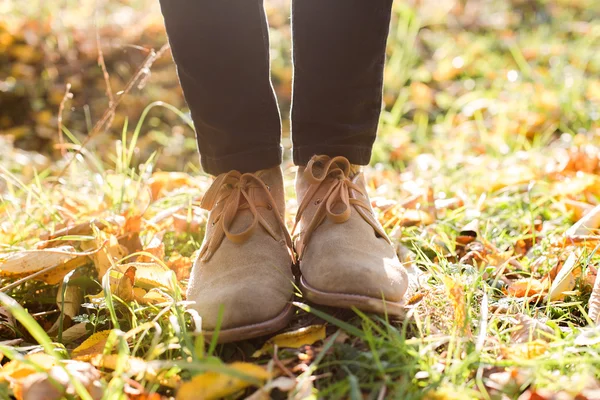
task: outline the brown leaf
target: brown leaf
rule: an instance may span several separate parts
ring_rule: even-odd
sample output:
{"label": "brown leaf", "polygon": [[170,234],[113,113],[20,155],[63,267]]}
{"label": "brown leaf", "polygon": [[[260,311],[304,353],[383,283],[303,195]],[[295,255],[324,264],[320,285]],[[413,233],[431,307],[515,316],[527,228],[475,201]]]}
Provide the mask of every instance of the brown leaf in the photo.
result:
{"label": "brown leaf", "polygon": [[514,343],[525,343],[534,340],[542,340],[549,341],[549,338],[555,334],[552,328],[538,320],[530,317],[524,314],[518,314],[515,316],[516,322],[517,330],[511,333],[511,338]]}

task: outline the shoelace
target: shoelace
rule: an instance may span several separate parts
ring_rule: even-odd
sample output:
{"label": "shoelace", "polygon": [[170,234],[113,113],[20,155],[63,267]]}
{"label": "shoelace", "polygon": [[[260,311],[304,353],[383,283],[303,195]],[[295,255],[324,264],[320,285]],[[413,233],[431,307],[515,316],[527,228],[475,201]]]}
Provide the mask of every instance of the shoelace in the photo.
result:
{"label": "shoelace", "polygon": [[[332,158],[325,156],[318,156],[311,159],[307,165],[303,177],[311,184],[299,206],[292,234],[293,235],[306,209],[313,203],[318,206],[311,221],[304,226],[296,242],[296,250],[300,259],[312,234],[317,227],[321,225],[326,218],[335,223],[343,223],[350,219],[353,207],[365,221],[371,225],[377,234],[389,242],[389,239],[374,216],[366,194],[356,182],[360,174],[351,178],[351,163],[344,157],[340,156]],[[314,202],[313,198],[323,186],[328,187],[326,194]],[[337,212],[334,208],[339,205],[343,206]],[[358,198],[357,193],[363,196]]]}
{"label": "shoelace", "polygon": [[[276,215],[278,223],[282,229],[288,248],[292,249],[292,241],[284,222],[277,208],[276,203],[267,185],[256,175],[249,173],[241,173],[235,170],[218,176],[204,196],[200,207],[213,212],[212,225],[213,229],[209,238],[201,251],[200,256],[202,261],[208,261],[216,251],[225,237],[234,243],[243,243],[249,239],[259,223],[277,242],[281,238],[269,223],[258,211],[258,207],[266,207]],[[231,233],[230,228],[239,210],[249,209],[253,217],[251,224],[244,230],[238,233]],[[267,203],[256,203],[250,193],[251,188],[260,190],[267,195]]]}

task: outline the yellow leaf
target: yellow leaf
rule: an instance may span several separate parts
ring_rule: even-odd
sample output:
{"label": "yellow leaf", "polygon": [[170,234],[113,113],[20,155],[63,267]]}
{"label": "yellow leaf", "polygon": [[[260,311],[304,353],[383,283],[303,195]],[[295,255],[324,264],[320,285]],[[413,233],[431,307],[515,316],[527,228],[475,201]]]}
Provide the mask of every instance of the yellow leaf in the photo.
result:
{"label": "yellow leaf", "polygon": [[156,382],[164,386],[175,388],[180,384],[180,377],[176,375],[167,376],[166,372],[157,371],[151,364],[140,358],[125,355],[124,357],[116,354],[110,354],[106,355],[98,354],[90,359],[89,363],[98,368],[116,370],[120,359],[124,362],[124,370],[131,376],[138,376],[142,379],[153,382]]}
{"label": "yellow leaf", "polygon": [[93,244],[83,242],[82,247],[88,249],[101,247],[99,251],[93,254],[91,257],[97,270],[100,280],[109,269],[128,254],[127,249],[119,243],[117,237],[113,235],[106,235],[103,231],[98,231],[98,236]]}
{"label": "yellow leaf", "polygon": [[[207,372],[203,374],[195,376],[192,380],[181,385],[176,396],[176,400],[216,399],[231,395],[240,391],[253,384],[253,381],[263,382],[270,378],[270,373],[258,365],[242,362],[235,362],[228,366],[232,373],[231,375],[224,372]],[[232,375],[235,374],[241,374],[248,377],[248,379]]]}
{"label": "yellow leaf", "polygon": [[175,274],[169,268],[161,264],[155,263],[142,263],[136,262],[127,264],[119,265],[116,267],[119,271],[124,272],[131,267],[136,267],[135,281],[135,285],[144,288],[149,288],[162,287],[168,289],[172,289],[173,275]]}
{"label": "yellow leaf", "polygon": [[83,343],[73,350],[71,354],[72,358],[77,359],[90,358],[88,357],[103,353],[108,337],[112,330],[105,330],[103,331],[97,332],[84,341]]}
{"label": "yellow leaf", "polygon": [[148,184],[149,184],[153,200],[160,198],[164,193],[183,186],[194,186],[193,180],[191,176],[185,173],[179,172],[168,172],[158,171],[160,172],[155,172],[149,180]]}
{"label": "yellow leaf", "polygon": [[456,324],[455,326],[458,332],[463,333],[467,333],[469,329],[466,319],[466,297],[463,283],[456,280],[448,276],[444,276],[444,283],[446,287],[446,291],[454,310],[454,320]]}
{"label": "yellow leaf", "polygon": [[40,280],[50,284],[56,284],[60,282],[68,272],[87,263],[87,257],[79,255],[72,246],[64,246],[50,249],[25,251],[0,255],[0,277],[15,279],[23,278],[46,269],[50,269],[46,272],[34,278]]}
{"label": "yellow leaf", "polygon": [[525,343],[517,344],[510,347],[506,347],[502,348],[502,353],[505,358],[512,360],[529,360],[537,358],[546,352],[549,346],[547,342],[543,340],[537,339],[538,340],[529,341]]}
{"label": "yellow leaf", "polygon": [[282,333],[268,340],[261,349],[256,351],[253,355],[253,357],[259,357],[267,352],[274,345],[285,348],[298,348],[305,345],[311,345],[317,341],[325,339],[325,325],[313,325],[311,326],[301,328],[295,331]]}
{"label": "yellow leaf", "polygon": [[[35,353],[33,354],[28,354],[23,358],[29,362],[18,359],[13,360],[3,366],[0,370],[0,381],[12,381],[21,379],[38,372],[40,369],[46,371],[48,370],[57,364],[57,360],[52,356],[42,353]],[[38,368],[37,370],[31,363],[35,364]]]}
{"label": "yellow leaf", "polygon": [[564,293],[572,290],[575,286],[576,280],[574,275],[574,271],[577,266],[577,257],[575,253],[571,253],[558,273],[551,286],[549,293],[550,300],[561,300],[565,297]]}

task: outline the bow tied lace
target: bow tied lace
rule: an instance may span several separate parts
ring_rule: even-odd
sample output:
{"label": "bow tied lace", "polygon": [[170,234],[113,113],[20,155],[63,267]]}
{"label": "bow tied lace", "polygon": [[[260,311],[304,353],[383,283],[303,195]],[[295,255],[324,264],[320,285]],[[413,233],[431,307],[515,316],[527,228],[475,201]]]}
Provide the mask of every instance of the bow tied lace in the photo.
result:
{"label": "bow tied lace", "polygon": [[[353,207],[365,221],[370,224],[378,235],[388,241],[387,236],[374,216],[366,194],[361,187],[356,183],[361,174],[352,175],[352,167],[349,161],[344,157],[337,157],[319,156],[310,160],[304,171],[304,178],[311,184],[299,206],[292,234],[293,234],[306,211],[311,205],[317,206],[312,217],[308,223],[303,223],[303,228],[296,242],[296,249],[300,259],[313,232],[327,219],[334,223],[340,224],[350,220]],[[313,200],[319,194],[318,198]]]}
{"label": "bow tied lace", "polygon": [[[270,192],[270,188],[256,175],[249,173],[241,173],[236,170],[218,176],[204,196],[201,203],[201,208],[212,212],[209,222],[211,231],[206,243],[200,254],[202,261],[208,261],[218,248],[225,237],[233,243],[241,244],[248,240],[259,225],[276,240],[280,240],[281,235],[264,217],[257,208],[266,208],[274,213],[289,248],[293,246],[284,222],[276,206],[276,202]],[[240,232],[235,233],[231,231],[232,224],[240,210],[248,210],[252,216],[252,220],[248,226]],[[261,201],[256,198],[267,199]]]}

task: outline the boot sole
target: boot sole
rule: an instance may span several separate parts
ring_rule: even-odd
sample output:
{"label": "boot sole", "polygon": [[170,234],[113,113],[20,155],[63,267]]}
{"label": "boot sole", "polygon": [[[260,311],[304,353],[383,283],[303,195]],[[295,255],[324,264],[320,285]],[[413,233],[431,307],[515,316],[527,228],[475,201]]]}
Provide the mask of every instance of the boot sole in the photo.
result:
{"label": "boot sole", "polygon": [[[219,330],[217,343],[221,344],[251,339],[274,333],[286,327],[289,323],[295,312],[295,310],[292,304],[288,304],[281,313],[274,318],[263,322],[229,329]],[[210,340],[214,334],[214,331],[203,331],[204,335]]]}
{"label": "boot sole", "polygon": [[407,310],[407,301],[396,302],[386,301],[380,298],[376,298],[362,295],[349,294],[326,292],[321,291],[312,287],[301,276],[300,281],[300,286],[303,294],[306,299],[314,303],[339,308],[351,308],[355,307],[362,311],[371,312],[379,314],[387,314],[402,318],[405,317]]}

